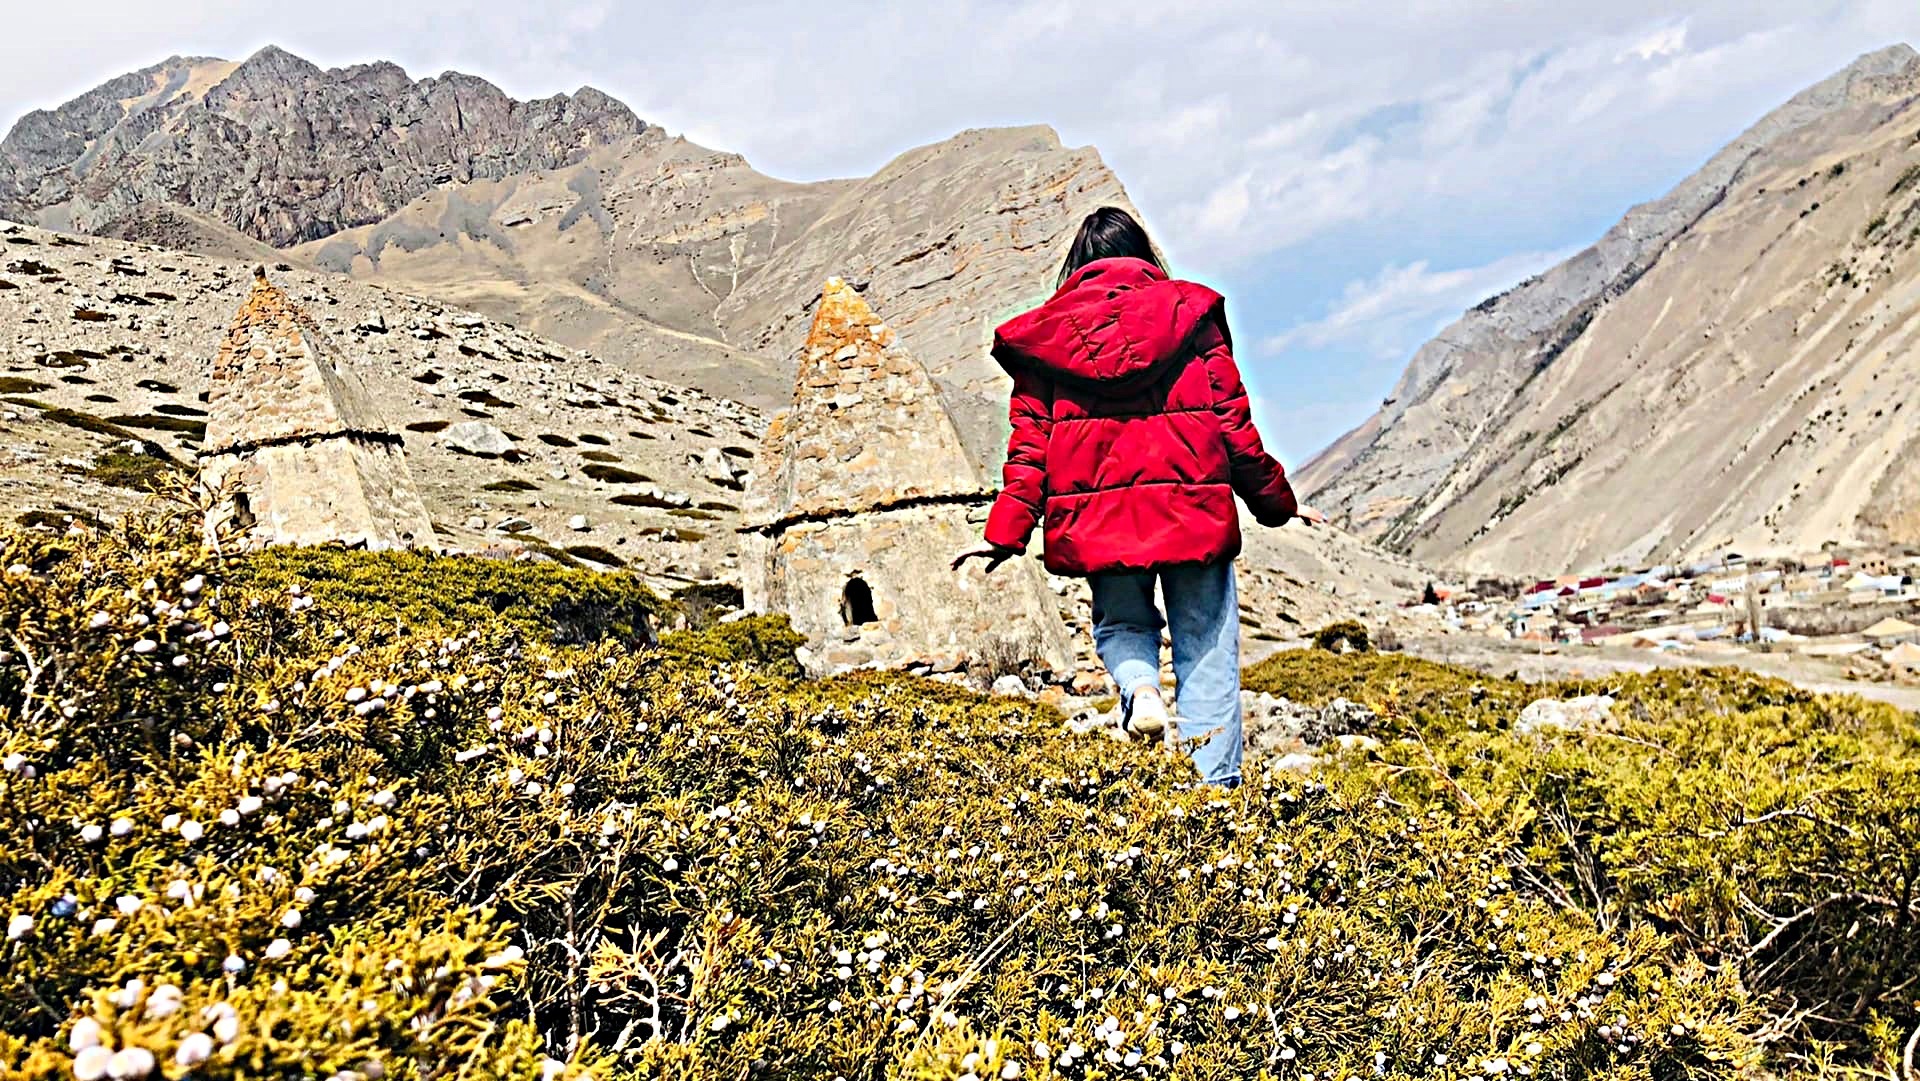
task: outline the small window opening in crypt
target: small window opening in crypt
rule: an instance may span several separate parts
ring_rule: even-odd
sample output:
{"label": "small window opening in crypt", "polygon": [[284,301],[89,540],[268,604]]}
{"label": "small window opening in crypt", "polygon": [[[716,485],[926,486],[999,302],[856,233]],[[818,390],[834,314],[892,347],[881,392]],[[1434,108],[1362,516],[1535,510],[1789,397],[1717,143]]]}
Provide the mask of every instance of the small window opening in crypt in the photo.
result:
{"label": "small window opening in crypt", "polygon": [[233,498],[233,512],[231,521],[234,526],[242,530],[251,529],[255,524],[256,518],[251,508],[249,496],[244,492],[235,492]]}
{"label": "small window opening in crypt", "polygon": [[841,613],[846,624],[850,626],[857,626],[878,621],[871,586],[862,578],[857,576],[849,579],[843,591]]}

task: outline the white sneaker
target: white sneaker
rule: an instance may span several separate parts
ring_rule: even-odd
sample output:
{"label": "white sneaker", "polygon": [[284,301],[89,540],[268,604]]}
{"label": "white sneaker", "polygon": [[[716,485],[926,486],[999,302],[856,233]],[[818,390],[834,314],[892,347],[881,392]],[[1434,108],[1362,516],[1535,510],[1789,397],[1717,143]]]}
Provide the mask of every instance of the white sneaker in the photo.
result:
{"label": "white sneaker", "polygon": [[1130,707],[1122,721],[1122,727],[1129,738],[1144,740],[1160,740],[1168,726],[1169,714],[1158,688],[1142,687],[1134,692]]}

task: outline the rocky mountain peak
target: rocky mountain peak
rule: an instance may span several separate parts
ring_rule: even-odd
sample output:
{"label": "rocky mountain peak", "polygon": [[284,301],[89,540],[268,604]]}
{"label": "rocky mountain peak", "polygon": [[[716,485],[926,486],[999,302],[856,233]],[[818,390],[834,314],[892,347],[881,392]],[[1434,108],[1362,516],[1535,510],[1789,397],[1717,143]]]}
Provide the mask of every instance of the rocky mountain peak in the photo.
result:
{"label": "rocky mountain peak", "polygon": [[1896,43],[1881,49],[1864,54],[1839,72],[1796,96],[1795,101],[1831,98],[1837,90],[1850,93],[1864,81],[1891,78],[1920,79],[1920,53],[1907,43]]}
{"label": "rocky mountain peak", "polygon": [[[276,45],[270,43],[258,49],[239,64],[237,73],[262,71],[286,74],[297,74],[304,77],[321,77],[325,71],[318,66]],[[374,64],[345,69],[349,72],[364,67],[391,67],[398,71],[398,67],[387,62],[378,62]]]}
{"label": "rocky mountain peak", "polygon": [[416,80],[390,62],[327,70],[271,44],[237,63],[210,58],[174,58],[110,82],[60,107],[28,114],[0,144],[0,214],[57,228],[99,231],[145,202],[167,202],[200,211],[257,240],[279,247],[381,219],[440,183],[490,179],[573,164],[593,149],[637,136],[647,127],[628,107],[597,89],[522,102],[483,79],[457,72]]}

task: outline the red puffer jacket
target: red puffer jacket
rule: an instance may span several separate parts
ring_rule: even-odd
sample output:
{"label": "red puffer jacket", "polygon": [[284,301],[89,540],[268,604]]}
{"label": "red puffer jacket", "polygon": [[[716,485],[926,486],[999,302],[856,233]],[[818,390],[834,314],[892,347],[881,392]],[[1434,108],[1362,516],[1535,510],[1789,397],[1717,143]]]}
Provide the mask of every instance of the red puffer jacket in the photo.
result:
{"label": "red puffer jacket", "polygon": [[1035,524],[1044,518],[1044,563],[1054,573],[1079,576],[1213,562],[1234,557],[1242,545],[1234,494],[1245,500],[1257,521],[1277,527],[1296,515],[1297,502],[1280,464],[1265,451],[1251,419],[1249,401],[1231,352],[1222,296],[1202,285],[1170,279],[1142,259],[1095,260],[1074,273],[1051,300],[997,329],[993,355],[1013,377],[1010,442],[1003,487],[986,523],[987,542],[1023,552]]}

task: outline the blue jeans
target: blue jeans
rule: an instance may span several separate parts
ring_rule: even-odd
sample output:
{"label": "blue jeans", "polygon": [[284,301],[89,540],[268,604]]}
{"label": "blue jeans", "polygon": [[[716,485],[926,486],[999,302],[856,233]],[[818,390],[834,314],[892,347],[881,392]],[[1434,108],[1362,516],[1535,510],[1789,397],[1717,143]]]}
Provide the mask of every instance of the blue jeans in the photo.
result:
{"label": "blue jeans", "polygon": [[[1178,736],[1182,746],[1188,746],[1203,781],[1230,787],[1239,784],[1242,758],[1239,652],[1239,613],[1232,564],[1228,561],[1217,564],[1169,568],[1156,572],[1094,575],[1091,579],[1095,646],[1119,688],[1123,710],[1130,710],[1134,692],[1141,687],[1159,687],[1160,631],[1170,628],[1178,699]],[[1168,612],[1164,620],[1154,601],[1155,580],[1160,583]]]}

